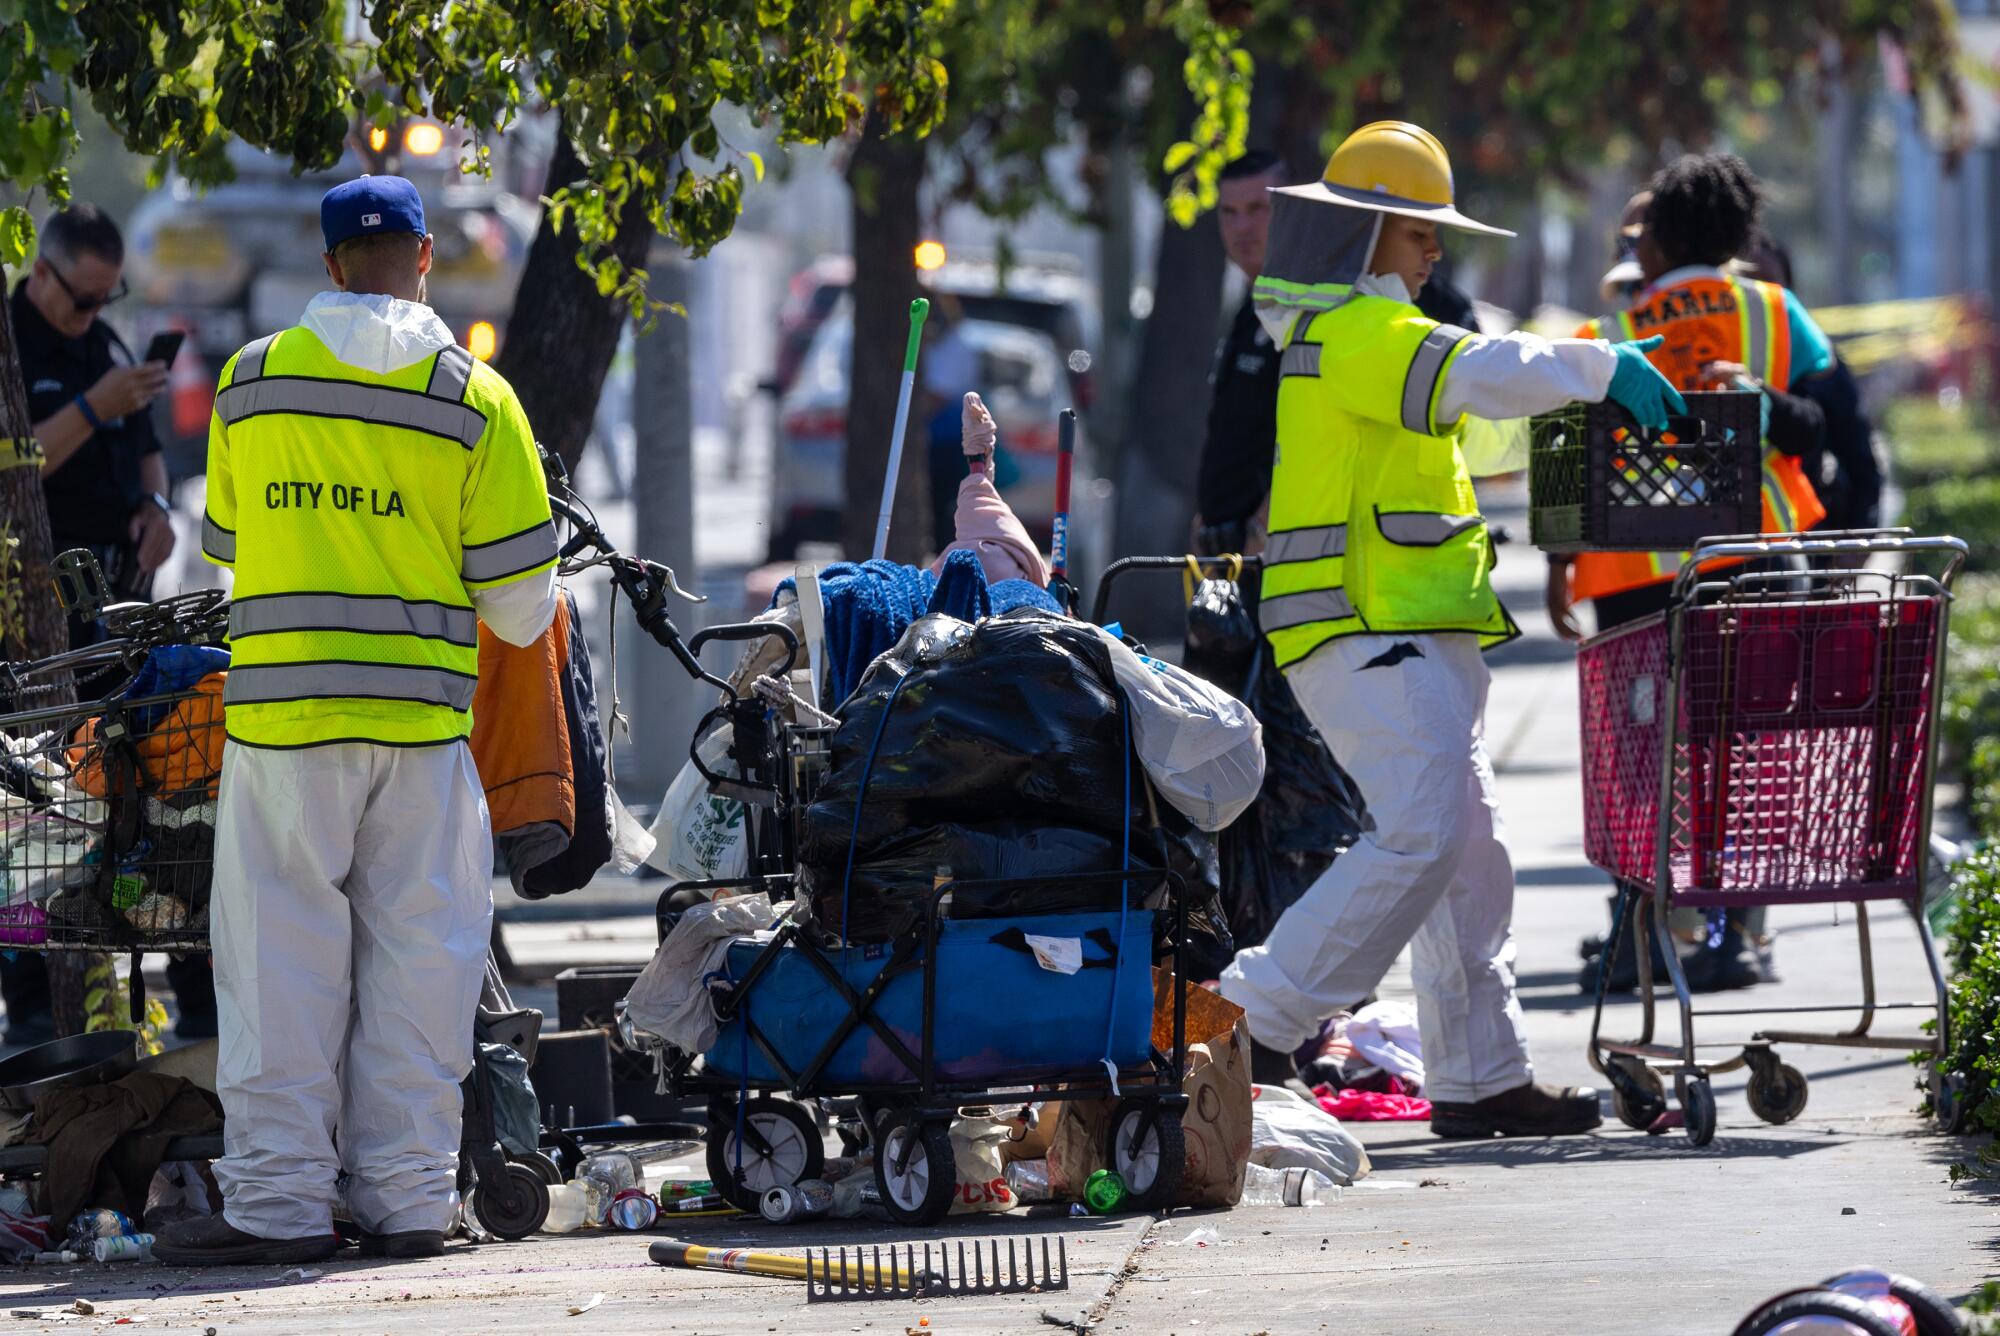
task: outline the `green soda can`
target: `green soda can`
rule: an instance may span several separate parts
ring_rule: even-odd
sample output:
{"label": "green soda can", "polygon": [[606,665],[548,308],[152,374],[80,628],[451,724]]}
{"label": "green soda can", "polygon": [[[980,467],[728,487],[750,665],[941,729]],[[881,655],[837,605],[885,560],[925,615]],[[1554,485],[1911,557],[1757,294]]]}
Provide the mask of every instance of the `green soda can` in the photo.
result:
{"label": "green soda can", "polygon": [[1084,1196],[1085,1203],[1094,1214],[1107,1215],[1117,1210],[1125,1203],[1128,1193],[1127,1187],[1121,1176],[1114,1170],[1100,1168],[1091,1174],[1086,1181]]}

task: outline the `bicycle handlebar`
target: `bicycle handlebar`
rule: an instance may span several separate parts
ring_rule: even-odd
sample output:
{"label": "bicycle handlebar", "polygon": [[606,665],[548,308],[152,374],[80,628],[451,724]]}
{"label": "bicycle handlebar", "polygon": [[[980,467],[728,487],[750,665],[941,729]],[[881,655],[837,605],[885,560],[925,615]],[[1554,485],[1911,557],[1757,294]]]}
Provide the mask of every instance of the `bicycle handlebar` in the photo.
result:
{"label": "bicycle handlebar", "polygon": [[799,645],[798,637],[790,627],[780,622],[749,622],[720,625],[699,630],[689,641],[689,650],[698,655],[706,644],[712,641],[738,642],[777,638],[784,644],[785,656],[782,665],[774,671],[779,676],[788,676],[796,662]]}

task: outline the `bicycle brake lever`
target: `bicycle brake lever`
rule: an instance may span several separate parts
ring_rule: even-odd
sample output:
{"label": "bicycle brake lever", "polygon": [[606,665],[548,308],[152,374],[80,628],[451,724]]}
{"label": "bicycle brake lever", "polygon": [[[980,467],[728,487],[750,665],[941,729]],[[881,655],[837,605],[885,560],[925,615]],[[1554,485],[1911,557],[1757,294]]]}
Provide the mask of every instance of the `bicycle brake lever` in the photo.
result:
{"label": "bicycle brake lever", "polygon": [[681,587],[672,568],[656,562],[647,562],[649,572],[660,578],[669,591],[692,603],[700,604],[708,601],[708,596],[690,593]]}

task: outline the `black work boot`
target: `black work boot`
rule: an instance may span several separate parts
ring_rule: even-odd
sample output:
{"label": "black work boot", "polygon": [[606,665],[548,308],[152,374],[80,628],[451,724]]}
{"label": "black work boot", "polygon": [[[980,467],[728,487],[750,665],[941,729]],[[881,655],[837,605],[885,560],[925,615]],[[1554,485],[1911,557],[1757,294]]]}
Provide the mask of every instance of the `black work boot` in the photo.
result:
{"label": "black work boot", "polygon": [[361,1256],[401,1259],[425,1258],[441,1256],[444,1250],[444,1236],[441,1230],[416,1230],[381,1234],[362,1232],[357,1243]]}
{"label": "black work boot", "polygon": [[1559,1088],[1543,1083],[1530,1083],[1475,1102],[1432,1101],[1431,1129],[1435,1135],[1450,1139],[1481,1139],[1496,1136],[1552,1136],[1581,1134],[1601,1125],[1598,1093],[1591,1087]]}
{"label": "black work boot", "polygon": [[299,1264],[324,1260],[335,1255],[340,1242],[332,1231],[320,1236],[280,1240],[261,1238],[235,1228],[219,1213],[165,1225],[158,1233],[152,1250],[155,1258],[163,1264],[181,1266]]}
{"label": "black work boot", "polygon": [[1759,957],[1758,945],[1747,929],[1734,920],[1735,911],[1731,911],[1731,920],[1724,926],[1720,943],[1713,946],[1706,943],[1686,957],[1683,963],[1690,991],[1696,993],[1708,993],[1750,988],[1764,981],[1764,969]]}

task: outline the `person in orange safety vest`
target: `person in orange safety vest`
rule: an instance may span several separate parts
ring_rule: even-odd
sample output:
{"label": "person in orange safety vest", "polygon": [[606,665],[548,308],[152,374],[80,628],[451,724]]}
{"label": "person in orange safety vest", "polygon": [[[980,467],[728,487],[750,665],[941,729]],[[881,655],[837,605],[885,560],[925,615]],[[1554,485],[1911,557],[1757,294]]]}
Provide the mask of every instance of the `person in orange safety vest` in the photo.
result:
{"label": "person in orange safety vest", "polygon": [[[1833,366],[1832,345],[1788,289],[1736,273],[1730,261],[1750,247],[1761,205],[1761,189],[1747,166],[1733,154],[1684,155],[1655,178],[1634,254],[1646,281],[1629,310],[1590,320],[1579,335],[1619,341],[1664,336],[1649,358],[1679,389],[1706,390],[1753,387],[1765,396],[1762,483],[1763,532],[1801,532],[1819,523],[1826,513],[1801,462],[1819,459],[1824,433],[1824,413],[1814,401],[1794,392],[1804,380]],[[1577,601],[1590,601],[1599,632],[1665,609],[1686,553],[1618,552],[1549,557],[1547,607],[1558,634],[1574,641],[1581,633],[1572,608]],[[1758,921],[1732,909],[1717,933],[1685,961],[1690,984],[1699,992],[1753,986],[1769,974],[1768,950],[1760,943]],[[1629,941],[1608,942],[1580,981],[1585,991],[1595,991],[1598,970],[1609,969],[1608,991],[1630,991],[1638,974]]]}

